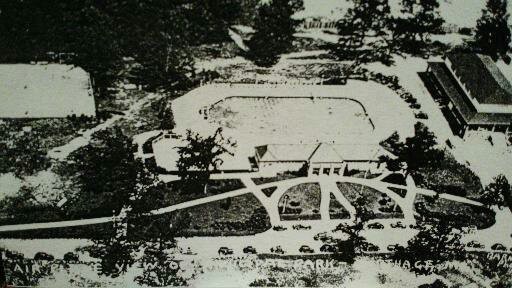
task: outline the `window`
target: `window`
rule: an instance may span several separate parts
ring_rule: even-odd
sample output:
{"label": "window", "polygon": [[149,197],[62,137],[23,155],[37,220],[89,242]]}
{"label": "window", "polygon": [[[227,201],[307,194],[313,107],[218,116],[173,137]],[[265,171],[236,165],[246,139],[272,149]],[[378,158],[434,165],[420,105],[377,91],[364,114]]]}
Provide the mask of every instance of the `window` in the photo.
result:
{"label": "window", "polygon": [[330,174],[330,170],[332,169],[328,168],[324,168],[323,170],[323,174],[329,175]]}
{"label": "window", "polygon": [[334,168],[333,171],[333,173],[339,175],[340,173],[341,168],[337,167],[339,168]]}
{"label": "window", "polygon": [[319,175],[320,171],[320,168],[313,168],[313,172],[311,172],[315,175]]}

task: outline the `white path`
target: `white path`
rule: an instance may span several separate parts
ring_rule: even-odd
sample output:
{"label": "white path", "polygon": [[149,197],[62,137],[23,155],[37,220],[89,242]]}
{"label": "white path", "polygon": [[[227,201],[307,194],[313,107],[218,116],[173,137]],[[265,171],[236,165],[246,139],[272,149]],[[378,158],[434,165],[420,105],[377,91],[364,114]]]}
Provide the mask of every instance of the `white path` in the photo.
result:
{"label": "white path", "polygon": [[[398,204],[402,210],[404,215],[404,222],[409,223],[414,223],[414,211],[413,202],[417,193],[428,195],[434,195],[435,191],[417,188],[413,186],[405,186],[387,183],[372,179],[366,179],[340,176],[336,177],[322,177],[316,176],[295,178],[261,185],[257,186],[248,175],[240,178],[246,187],[228,192],[189,201],[150,211],[153,215],[158,215],[196,206],[224,199],[243,195],[251,193],[260,201],[267,211],[272,225],[290,225],[299,223],[308,224],[322,224],[330,225],[334,223],[340,223],[347,220],[330,220],[329,213],[330,192],[332,192],[336,198],[349,212],[352,219],[355,214],[355,209],[337,187],[336,182],[354,183],[364,185],[385,193]],[[322,191],[321,202],[321,210],[322,220],[296,221],[281,221],[279,216],[278,205],[279,200],[288,189],[294,186],[304,183],[319,183]],[[0,232],[63,227],[80,226],[92,224],[106,223],[112,221],[113,217],[98,218],[55,222],[12,225],[0,226]],[[444,194],[440,194],[441,198],[473,205],[481,205],[483,204],[461,197]],[[404,199],[386,187],[395,187],[404,189],[408,189],[407,197]],[[274,187],[278,187],[269,198],[260,190],[265,188]],[[226,178],[231,178],[232,175],[225,174]]]}

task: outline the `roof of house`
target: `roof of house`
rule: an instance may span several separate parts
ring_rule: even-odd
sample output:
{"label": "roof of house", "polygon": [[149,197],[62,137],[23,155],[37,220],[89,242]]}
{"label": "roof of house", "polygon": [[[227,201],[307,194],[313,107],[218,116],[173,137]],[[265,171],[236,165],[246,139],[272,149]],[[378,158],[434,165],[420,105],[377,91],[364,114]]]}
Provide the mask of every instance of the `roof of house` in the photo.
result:
{"label": "roof of house", "polygon": [[45,118],[64,117],[75,114],[76,115],[95,116],[95,104],[90,81],[89,74],[81,68],[69,65],[55,64],[37,65],[25,64],[0,64],[0,118]]}
{"label": "roof of house", "polygon": [[444,91],[456,107],[459,113],[467,124],[478,125],[491,125],[495,124],[506,125],[511,123],[512,119],[512,114],[500,113],[490,113],[478,112],[476,108],[467,97],[452,74],[443,62],[428,62],[432,74],[433,74]]}
{"label": "roof of house", "polygon": [[466,87],[474,98],[481,104],[493,104],[512,105],[512,86],[490,57],[489,56],[473,53],[451,53],[446,56],[452,64],[452,68],[459,79]]}
{"label": "roof of house", "polygon": [[345,161],[362,161],[377,160],[382,155],[394,156],[377,144],[339,144],[317,143],[315,144],[270,144],[256,147],[255,149],[261,162],[307,162],[316,163],[337,163]]}

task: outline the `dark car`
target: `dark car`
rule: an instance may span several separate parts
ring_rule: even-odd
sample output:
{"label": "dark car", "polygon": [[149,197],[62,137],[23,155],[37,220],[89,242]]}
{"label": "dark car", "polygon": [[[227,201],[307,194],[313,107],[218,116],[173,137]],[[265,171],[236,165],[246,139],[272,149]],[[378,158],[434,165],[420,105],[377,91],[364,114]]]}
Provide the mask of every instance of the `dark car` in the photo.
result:
{"label": "dark car", "polygon": [[333,242],[333,237],[329,235],[328,236],[326,232],[323,232],[316,234],[313,238],[318,241],[319,240],[323,242]]}
{"label": "dark car", "polygon": [[393,228],[399,228],[404,229],[407,227],[400,221],[398,221],[398,222],[390,224],[390,227]]}
{"label": "dark car", "polygon": [[310,247],[306,245],[302,245],[299,249],[299,252],[304,253],[314,253],[314,250]]}
{"label": "dark car", "polygon": [[227,247],[220,247],[218,251],[218,254],[221,255],[229,255],[233,254],[233,250]]}
{"label": "dark car", "polygon": [[243,249],[243,253],[250,254],[255,254],[257,253],[255,248],[252,246],[248,246],[244,248]]}
{"label": "dark car", "polygon": [[371,243],[366,243],[366,245],[362,245],[362,250],[366,252],[376,252],[380,250],[379,247]]}
{"label": "dark car", "polygon": [[499,251],[505,251],[507,250],[505,246],[504,245],[499,243],[496,243],[492,245],[491,248],[492,250]]}
{"label": "dark car", "polygon": [[373,223],[369,224],[368,223],[367,228],[372,229],[384,229],[384,225],[378,222]]}
{"label": "dark car", "polygon": [[466,246],[470,248],[484,249],[485,247],[484,245],[476,241],[471,241],[467,243]]}
{"label": "dark car", "polygon": [[47,253],[43,252],[37,252],[34,257],[34,260],[39,261],[53,261],[55,257]]}
{"label": "dark car", "polygon": [[397,251],[398,248],[401,247],[401,246],[397,244],[390,244],[392,245],[388,245],[387,248],[388,251],[393,252]]}
{"label": "dark car", "polygon": [[273,226],[273,230],[278,231],[282,231],[287,230],[287,228],[279,225],[277,226]]}
{"label": "dark car", "polygon": [[310,230],[311,228],[311,226],[307,225],[307,226],[300,224],[295,224],[297,225],[293,225],[292,228],[295,230]]}
{"label": "dark car", "polygon": [[282,254],[286,253],[285,252],[282,248],[281,246],[276,246],[275,248],[273,247],[270,249],[271,253]]}
{"label": "dark car", "polygon": [[72,252],[68,252],[64,254],[63,259],[66,262],[73,262],[71,263],[77,262],[79,261],[79,257],[78,254]]}
{"label": "dark car", "polygon": [[321,252],[334,253],[338,251],[337,247],[335,245],[329,244],[325,244],[321,246],[320,249]]}

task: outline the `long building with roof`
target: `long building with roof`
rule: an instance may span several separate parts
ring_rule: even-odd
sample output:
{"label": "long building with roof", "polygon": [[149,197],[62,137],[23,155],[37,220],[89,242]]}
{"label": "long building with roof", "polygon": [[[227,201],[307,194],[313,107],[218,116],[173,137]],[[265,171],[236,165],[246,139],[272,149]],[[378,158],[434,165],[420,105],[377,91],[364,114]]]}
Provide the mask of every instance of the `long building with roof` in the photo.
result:
{"label": "long building with roof", "polygon": [[339,175],[343,175],[350,171],[369,171],[373,173],[378,171],[383,168],[379,159],[382,155],[394,158],[395,156],[377,144],[342,144],[316,143],[314,144],[270,144],[255,147],[255,160],[260,171],[268,170],[271,171],[297,171],[306,166],[308,175],[329,175],[334,174]]}
{"label": "long building with roof", "polygon": [[435,98],[439,98],[447,118],[456,134],[462,136],[469,130],[485,129],[495,131],[509,133],[512,121],[512,86],[507,78],[489,56],[472,53],[450,53],[445,58],[444,62],[429,62],[427,71],[430,79],[429,85]]}

